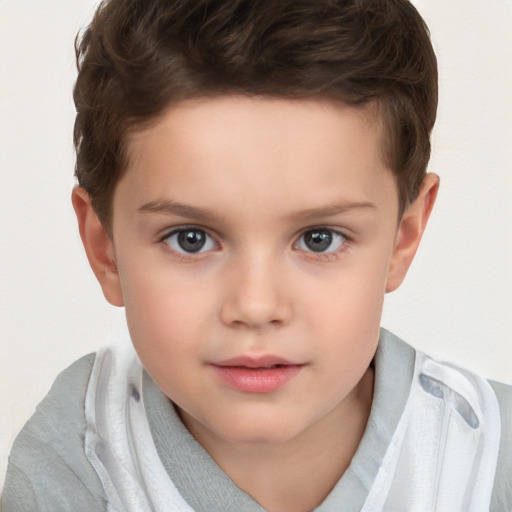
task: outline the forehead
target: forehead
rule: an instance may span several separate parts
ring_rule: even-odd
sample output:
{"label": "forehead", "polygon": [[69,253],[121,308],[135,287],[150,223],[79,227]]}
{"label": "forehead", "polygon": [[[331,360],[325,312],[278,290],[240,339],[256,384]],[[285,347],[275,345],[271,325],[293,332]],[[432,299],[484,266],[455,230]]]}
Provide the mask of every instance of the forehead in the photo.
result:
{"label": "forehead", "polygon": [[213,98],[202,98],[185,101],[169,109],[150,126],[130,135],[127,146],[128,168],[118,187],[134,194],[139,202],[158,200],[159,196],[182,194],[190,201],[197,199],[199,193],[210,192],[200,200],[209,202],[260,201],[263,209],[268,202],[281,207],[307,207],[304,202],[314,199],[314,191],[323,194],[319,201],[332,202],[341,195],[353,196],[362,201],[373,201],[382,177],[389,181],[392,172],[386,167],[382,152],[381,123],[374,107],[354,108],[335,101],[319,99],[305,99],[295,100],[237,96],[222,96]]}
{"label": "forehead", "polygon": [[333,139],[340,136],[339,128],[346,123],[359,124],[370,136],[381,132],[383,125],[378,104],[374,101],[361,106],[352,106],[337,100],[319,97],[295,99],[263,96],[251,96],[231,94],[207,97],[195,97],[172,105],[161,114],[140,129],[135,128],[128,136],[126,141],[130,161],[137,157],[140,150],[149,143],[158,143],[172,132],[175,137],[180,137],[180,144],[189,137],[208,135],[201,140],[205,144],[215,139],[216,133],[220,137],[230,129],[234,129],[230,136],[237,138],[257,138],[264,142],[262,135],[267,134],[268,138],[273,139],[276,132],[280,135],[278,139],[283,146],[288,138],[301,139],[309,139],[312,145],[318,144],[317,134],[325,139],[326,131],[330,131]]}

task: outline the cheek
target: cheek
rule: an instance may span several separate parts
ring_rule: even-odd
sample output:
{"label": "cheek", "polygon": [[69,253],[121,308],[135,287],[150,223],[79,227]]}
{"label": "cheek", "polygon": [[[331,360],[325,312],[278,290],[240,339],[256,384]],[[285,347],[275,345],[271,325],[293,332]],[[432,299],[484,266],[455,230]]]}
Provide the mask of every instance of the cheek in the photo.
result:
{"label": "cheek", "polygon": [[339,323],[344,326],[345,330],[353,327],[360,331],[368,321],[372,323],[379,322],[384,296],[388,264],[387,259],[380,257],[369,252],[365,254],[362,250],[344,264],[322,276],[312,276],[311,281],[305,288],[309,292],[305,295],[307,300],[304,312],[310,312],[327,324]]}
{"label": "cheek", "polygon": [[322,287],[314,288],[314,292],[310,293],[301,314],[308,316],[311,325],[315,325],[313,335],[319,344],[325,344],[319,350],[331,356],[321,362],[329,367],[325,374],[336,381],[342,375],[349,381],[362,375],[374,354],[379,335],[387,270],[386,262],[382,259],[377,261],[369,256],[362,255],[355,263],[346,266],[333,273],[329,279],[325,279]]}
{"label": "cheek", "polygon": [[142,360],[145,354],[151,354],[153,360],[165,359],[169,356],[188,353],[197,348],[198,339],[202,338],[201,334],[214,310],[214,299],[212,291],[208,291],[209,287],[198,283],[191,282],[178,273],[170,275],[169,272],[133,267],[122,276],[127,322],[134,345]]}
{"label": "cheek", "polygon": [[133,345],[144,367],[158,386],[168,396],[175,401],[180,402],[180,396],[184,393],[199,393],[198,387],[200,383],[190,378],[201,363],[201,340],[205,338],[201,317],[206,314],[198,310],[192,297],[174,288],[172,292],[166,287],[153,287],[149,289],[146,282],[144,287],[139,288],[139,296],[135,285],[132,290],[135,294],[126,303],[126,318]]}

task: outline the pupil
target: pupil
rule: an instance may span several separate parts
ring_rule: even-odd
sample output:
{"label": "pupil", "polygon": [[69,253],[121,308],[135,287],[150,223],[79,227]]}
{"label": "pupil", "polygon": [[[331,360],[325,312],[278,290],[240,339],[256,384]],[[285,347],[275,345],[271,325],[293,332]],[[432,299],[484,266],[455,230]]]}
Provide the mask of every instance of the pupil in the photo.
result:
{"label": "pupil", "polygon": [[184,250],[188,252],[197,252],[204,246],[205,242],[205,235],[203,231],[197,230],[189,230],[187,231],[181,231],[178,235],[178,240],[180,247]]}
{"label": "pupil", "polygon": [[315,252],[322,252],[329,248],[332,242],[332,232],[325,230],[321,230],[317,231],[311,231],[306,233],[305,238],[305,242],[308,248]]}

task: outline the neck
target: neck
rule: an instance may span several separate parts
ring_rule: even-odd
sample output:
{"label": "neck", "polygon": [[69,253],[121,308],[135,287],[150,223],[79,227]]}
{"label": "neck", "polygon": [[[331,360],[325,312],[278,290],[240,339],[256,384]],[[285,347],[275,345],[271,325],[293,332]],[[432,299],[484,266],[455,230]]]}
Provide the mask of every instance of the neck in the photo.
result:
{"label": "neck", "polygon": [[285,442],[275,444],[257,443],[234,443],[216,436],[206,429],[201,429],[196,423],[191,421],[182,413],[182,419],[192,434],[236,485],[251,496],[268,512],[306,512],[312,510],[323,501],[347,469],[356,451],[364,432],[370,411],[373,395],[373,369],[369,368],[355,389],[339,404],[325,416],[295,437]]}

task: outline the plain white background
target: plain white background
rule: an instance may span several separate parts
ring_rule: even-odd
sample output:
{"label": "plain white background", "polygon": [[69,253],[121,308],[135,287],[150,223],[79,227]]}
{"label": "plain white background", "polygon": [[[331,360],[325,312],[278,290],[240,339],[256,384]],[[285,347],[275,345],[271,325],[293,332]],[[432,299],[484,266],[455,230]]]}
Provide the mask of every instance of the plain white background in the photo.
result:
{"label": "plain white background", "polygon": [[[0,487],[4,479],[7,456],[14,437],[49,388],[57,373],[77,358],[100,347],[123,322],[123,311],[107,305],[89,267],[81,246],[69,198],[73,182],[72,126],[74,115],[71,91],[75,75],[73,42],[76,31],[90,20],[96,0],[0,0],[0,357]],[[436,208],[419,252],[403,287],[387,297],[383,325],[419,348],[440,359],[453,361],[489,377],[512,383],[512,103],[509,96],[512,89],[512,2],[508,0],[415,0],[416,5],[429,24],[440,65],[440,103],[430,170],[441,175],[441,189]]]}

